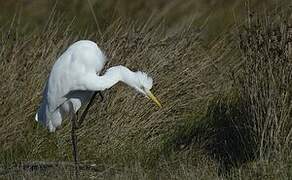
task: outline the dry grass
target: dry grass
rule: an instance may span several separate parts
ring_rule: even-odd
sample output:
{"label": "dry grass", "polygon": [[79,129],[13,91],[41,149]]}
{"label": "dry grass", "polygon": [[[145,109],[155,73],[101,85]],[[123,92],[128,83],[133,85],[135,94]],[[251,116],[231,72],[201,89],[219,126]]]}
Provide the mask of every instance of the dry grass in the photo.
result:
{"label": "dry grass", "polygon": [[[276,177],[287,178],[291,177],[291,120],[292,116],[291,93],[292,76],[291,55],[291,14],[273,16],[264,20],[249,18],[246,24],[236,29],[236,33],[231,32],[207,43],[204,42],[206,31],[199,31],[188,20],[179,22],[167,14],[174,10],[175,4],[167,6],[162,3],[163,11],[156,16],[146,16],[142,13],[138,20],[126,19],[134,11],[130,10],[128,16],[117,10],[119,18],[109,18],[110,25],[102,24],[102,36],[98,32],[75,30],[75,25],[53,10],[46,25],[32,29],[23,25],[18,14],[5,26],[0,27],[0,85],[0,145],[0,174],[8,178],[30,178],[41,179],[46,178],[71,179],[72,173],[70,167],[64,166],[35,171],[19,170],[11,171],[7,170],[22,162],[36,161],[71,161],[70,122],[65,120],[61,129],[52,135],[34,122],[34,115],[39,103],[44,82],[56,58],[74,41],[85,38],[95,40],[104,51],[110,61],[107,67],[119,64],[125,65],[134,70],[142,70],[147,72],[155,79],[153,90],[163,104],[163,108],[158,110],[152,103],[121,83],[104,93],[104,102],[97,101],[90,111],[83,127],[78,132],[80,157],[86,163],[95,163],[99,171],[82,170],[83,178],[112,179],[197,179],[217,179],[222,177],[251,179],[256,176],[260,178],[267,176],[272,179]],[[179,9],[173,13],[182,19],[183,13]],[[174,20],[170,22],[160,22],[163,16]],[[132,8],[138,10],[139,3]],[[181,1],[174,1],[182,6]]]}
{"label": "dry grass", "polygon": [[290,150],[292,130],[291,113],[292,106],[291,102],[292,94],[292,66],[291,62],[292,48],[292,39],[291,16],[283,13],[277,16],[278,19],[267,16],[265,20],[260,20],[255,17],[250,17],[246,29],[242,34],[240,42],[240,47],[244,62],[242,76],[238,79],[241,86],[241,93],[247,100],[247,108],[252,120],[252,128],[255,132],[258,147],[258,151],[260,158],[274,156],[277,152],[285,150]]}

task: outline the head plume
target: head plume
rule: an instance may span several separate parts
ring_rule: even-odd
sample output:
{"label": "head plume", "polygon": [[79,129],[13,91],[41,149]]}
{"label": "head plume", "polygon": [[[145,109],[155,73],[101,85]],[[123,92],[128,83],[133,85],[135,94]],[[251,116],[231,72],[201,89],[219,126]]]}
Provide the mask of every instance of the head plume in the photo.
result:
{"label": "head plume", "polygon": [[153,84],[153,79],[145,73],[140,71],[136,72],[138,83],[141,85],[141,89],[145,89],[150,90],[152,88]]}

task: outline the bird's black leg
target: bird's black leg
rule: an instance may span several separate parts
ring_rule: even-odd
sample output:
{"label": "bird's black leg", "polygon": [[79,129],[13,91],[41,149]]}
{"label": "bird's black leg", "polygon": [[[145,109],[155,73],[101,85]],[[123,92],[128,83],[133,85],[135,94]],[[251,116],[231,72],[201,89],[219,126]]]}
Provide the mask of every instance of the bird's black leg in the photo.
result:
{"label": "bird's black leg", "polygon": [[101,98],[101,102],[105,101],[104,100],[104,97],[102,93],[99,91],[98,90],[99,95]]}
{"label": "bird's black leg", "polygon": [[80,128],[87,114],[89,109],[93,103],[94,102],[94,98],[95,98],[98,92],[94,92],[94,93],[91,98],[85,109],[81,115],[81,117],[79,119],[78,124],[78,128]]}
{"label": "bird's black leg", "polygon": [[95,91],[91,98],[85,109],[81,115],[77,124],[77,128],[80,128],[87,114],[89,109],[92,105],[94,101],[95,96],[96,98],[97,92],[101,98],[101,102],[104,101],[104,97],[100,91],[96,91],[96,93]]}
{"label": "bird's black leg", "polygon": [[76,119],[75,124],[76,130],[75,131],[80,128],[79,121],[80,117],[79,119],[79,111],[77,111],[76,114]]}
{"label": "bird's black leg", "polygon": [[71,132],[72,146],[72,151],[74,159],[75,165],[75,176],[77,180],[79,177],[79,161],[77,145],[77,137],[76,133],[77,127],[77,115],[75,114],[73,114],[72,119],[72,128]]}

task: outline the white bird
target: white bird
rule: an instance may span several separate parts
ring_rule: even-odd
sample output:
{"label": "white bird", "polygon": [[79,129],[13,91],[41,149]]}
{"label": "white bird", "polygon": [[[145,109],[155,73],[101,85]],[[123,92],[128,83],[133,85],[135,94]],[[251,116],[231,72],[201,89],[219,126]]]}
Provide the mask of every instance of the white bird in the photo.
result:
{"label": "white bird", "polygon": [[150,90],[152,88],[153,82],[152,78],[142,71],[134,72],[123,66],[116,66],[109,68],[102,77],[99,75],[104,66],[106,60],[105,56],[96,43],[88,40],[81,40],[71,45],[57,60],[54,64],[44,88],[43,97],[41,104],[35,116],[35,120],[47,128],[51,132],[55,132],[57,127],[61,126],[62,121],[68,116],[72,119],[72,136],[73,154],[76,165],[76,170],[78,174],[77,141],[75,133],[75,129],[77,129],[77,113],[81,106],[87,103],[96,91],[102,91],[111,87],[120,81],[128,85],[155,102],[160,107],[162,107],[160,103]]}

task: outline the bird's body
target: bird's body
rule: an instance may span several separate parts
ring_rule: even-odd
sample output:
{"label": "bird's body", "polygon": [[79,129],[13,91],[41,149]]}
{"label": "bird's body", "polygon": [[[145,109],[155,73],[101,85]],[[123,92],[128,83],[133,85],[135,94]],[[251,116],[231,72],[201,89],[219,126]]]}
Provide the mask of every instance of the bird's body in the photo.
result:
{"label": "bird's body", "polygon": [[109,68],[103,76],[99,76],[100,73],[104,66],[106,59],[104,55],[97,45],[93,42],[88,40],[82,40],[74,43],[58,58],[53,67],[45,86],[43,94],[43,99],[39,109],[34,119],[43,125],[48,128],[50,132],[54,132],[61,124],[63,119],[68,115],[76,114],[80,107],[88,102],[95,90],[96,91],[102,91],[111,87],[118,82],[121,81],[127,84],[146,96],[150,98],[160,105],[156,98],[152,94],[150,90],[152,87],[152,78],[141,72],[133,72],[123,66],[117,66]]}
{"label": "bird's body", "polygon": [[36,116],[36,120],[48,128],[50,132],[54,132],[57,127],[61,125],[62,121],[66,116],[77,112],[83,104],[87,103],[91,97],[94,91],[87,90],[86,87],[82,87],[83,83],[82,77],[85,77],[89,74],[98,75],[103,68],[106,60],[103,54],[94,42],[86,40],[82,40],[77,42],[73,44],[59,57],[54,65],[47,81],[43,95],[43,100]]}
{"label": "bird's body", "polygon": [[[76,166],[76,176],[78,176],[79,169],[78,166],[77,139],[76,132],[78,120],[77,113],[81,106],[87,103],[91,99],[95,91],[102,91],[111,87],[120,81],[125,83],[155,102],[158,106],[162,106],[150,90],[152,87],[152,78],[140,71],[134,72],[123,66],[115,66],[110,68],[101,76],[99,75],[104,66],[106,59],[104,55],[97,45],[93,41],[83,40],[73,44],[60,56],[54,64],[44,88],[43,97],[41,104],[34,119],[39,122],[51,132],[55,132],[56,128],[59,127],[66,116],[71,117],[72,125],[72,129],[71,133],[73,149],[73,154]],[[82,115],[79,123],[81,124],[85,116]]]}

